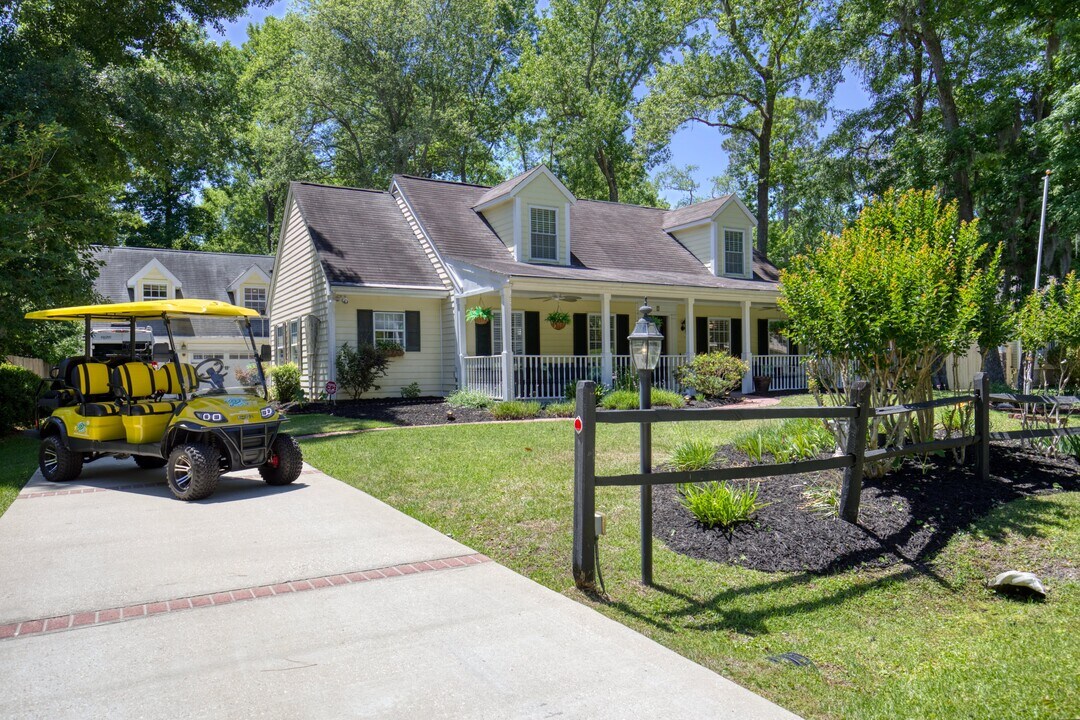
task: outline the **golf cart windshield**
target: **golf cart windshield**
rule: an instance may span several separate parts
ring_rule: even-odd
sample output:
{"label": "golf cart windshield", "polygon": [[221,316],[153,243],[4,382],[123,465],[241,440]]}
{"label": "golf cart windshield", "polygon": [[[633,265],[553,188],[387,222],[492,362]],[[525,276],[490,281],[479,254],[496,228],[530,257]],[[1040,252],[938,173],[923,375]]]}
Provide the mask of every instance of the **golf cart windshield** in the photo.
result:
{"label": "golf cart windshield", "polygon": [[255,355],[257,351],[249,334],[246,320],[242,318],[233,319],[217,318],[192,318],[190,322],[175,319],[171,320],[174,341],[178,344],[181,363],[193,366],[199,383],[192,394],[198,396],[229,394],[250,394],[265,398],[265,382]]}

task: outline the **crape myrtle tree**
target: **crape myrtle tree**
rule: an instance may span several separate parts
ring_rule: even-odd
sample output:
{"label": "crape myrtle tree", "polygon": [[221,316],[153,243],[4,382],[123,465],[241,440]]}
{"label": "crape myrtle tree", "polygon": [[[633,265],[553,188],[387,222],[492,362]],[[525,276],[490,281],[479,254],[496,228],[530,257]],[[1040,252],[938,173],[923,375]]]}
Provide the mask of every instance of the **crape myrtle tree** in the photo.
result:
{"label": "crape myrtle tree", "polygon": [[[934,190],[889,191],[865,207],[857,219],[837,235],[828,235],[808,254],[797,256],[781,274],[781,307],[789,317],[788,335],[811,355],[812,389],[819,404],[844,404],[846,391],[856,376],[870,382],[872,405],[881,407],[932,400],[934,368],[950,354],[965,354],[974,344],[981,348],[997,347],[1008,327],[989,307],[995,306],[1001,279],[1001,251],[981,241],[976,222],[960,221],[956,202],[943,203]],[[906,438],[919,442],[933,439],[934,410],[871,419],[868,448],[903,444]]]}
{"label": "crape myrtle tree", "polygon": [[1075,374],[1080,367],[1080,280],[1074,271],[1060,281],[1053,277],[1042,289],[1032,291],[1025,299],[1015,315],[1019,338],[1027,357],[1027,362],[1037,369],[1033,380],[1043,388],[1055,386],[1059,395],[1076,379]]}

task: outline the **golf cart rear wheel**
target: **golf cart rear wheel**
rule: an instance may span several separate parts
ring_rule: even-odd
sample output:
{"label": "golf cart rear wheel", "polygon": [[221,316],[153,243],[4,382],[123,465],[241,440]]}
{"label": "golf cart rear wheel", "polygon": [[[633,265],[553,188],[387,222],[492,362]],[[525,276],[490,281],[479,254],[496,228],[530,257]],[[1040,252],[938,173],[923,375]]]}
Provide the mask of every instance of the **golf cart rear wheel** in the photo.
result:
{"label": "golf cart rear wheel", "polygon": [[270,456],[267,462],[259,467],[259,471],[265,482],[270,485],[286,485],[295,481],[299,476],[302,469],[302,454],[298,442],[288,434],[279,433],[272,444],[270,450]]}
{"label": "golf cart rear wheel", "polygon": [[146,455],[135,455],[133,457],[136,464],[143,469],[155,469],[164,467],[167,463],[167,459]]}
{"label": "golf cart rear wheel", "polygon": [[42,440],[39,450],[39,467],[45,479],[52,482],[64,482],[76,479],[82,471],[83,459],[81,453],[74,452],[65,447],[61,437],[57,435],[52,435]]}
{"label": "golf cart rear wheel", "polygon": [[216,488],[220,473],[220,453],[214,446],[204,443],[191,443],[177,446],[170,453],[166,467],[166,474],[169,488],[178,499],[188,501],[203,499],[211,495]]}

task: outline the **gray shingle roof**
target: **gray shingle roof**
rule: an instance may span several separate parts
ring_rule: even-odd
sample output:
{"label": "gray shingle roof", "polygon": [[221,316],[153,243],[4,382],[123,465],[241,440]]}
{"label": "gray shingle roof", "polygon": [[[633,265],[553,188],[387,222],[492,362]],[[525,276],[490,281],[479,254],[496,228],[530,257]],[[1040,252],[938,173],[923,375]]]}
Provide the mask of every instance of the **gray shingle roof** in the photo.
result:
{"label": "gray shingle roof", "polygon": [[710,218],[720,206],[727,202],[731,195],[726,195],[697,203],[666,212],[664,217],[663,228],[668,229]]}
{"label": "gray shingle roof", "polygon": [[669,210],[580,199],[571,212],[572,267],[518,262],[479,213],[472,209],[489,190],[482,187],[396,175],[395,180],[442,256],[510,276],[574,280],[585,280],[735,289],[774,289],[778,278],[776,269],[756,253],[753,260],[754,278],[750,280],[714,276],[682,245],[663,230]]}
{"label": "gray shingle roof", "polygon": [[[242,305],[243,298],[233,298],[227,288],[255,265],[269,275],[273,274],[274,256],[130,247],[96,247],[93,255],[100,264],[99,273],[94,289],[110,302],[126,302],[141,299],[134,296],[134,289],[128,287],[128,281],[155,258],[181,282],[181,296],[188,298],[212,299]],[[172,324],[176,335],[192,335],[187,321]],[[261,323],[252,321],[257,333],[266,335]],[[164,335],[164,328],[154,322],[155,335]]]}
{"label": "gray shingle roof", "polygon": [[291,191],[318,252],[331,284],[390,285],[446,289],[431,261],[424,252],[392,195],[388,192],[294,182]]}
{"label": "gray shingle roof", "polygon": [[537,166],[529,170],[488,189],[478,198],[473,207],[479,206],[512,192],[519,185],[525,182],[540,167]]}

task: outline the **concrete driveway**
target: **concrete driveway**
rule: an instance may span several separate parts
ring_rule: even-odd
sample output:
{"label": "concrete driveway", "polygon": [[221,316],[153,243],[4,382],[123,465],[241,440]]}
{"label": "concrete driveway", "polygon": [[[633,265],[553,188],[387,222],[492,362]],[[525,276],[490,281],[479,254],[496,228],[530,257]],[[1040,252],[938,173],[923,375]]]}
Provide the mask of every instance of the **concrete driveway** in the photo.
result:
{"label": "concrete driveway", "polygon": [[795,716],[586,607],[518,575],[365,494],[308,467],[294,486],[268,488],[254,472],[224,476],[214,497],[191,505],[172,499],[160,471],[139,471],[132,462],[107,459],[88,465],[77,482],[55,486],[36,475],[0,521],[0,664],[5,680],[0,717],[175,717],[614,718],[642,717],[791,718]]}

